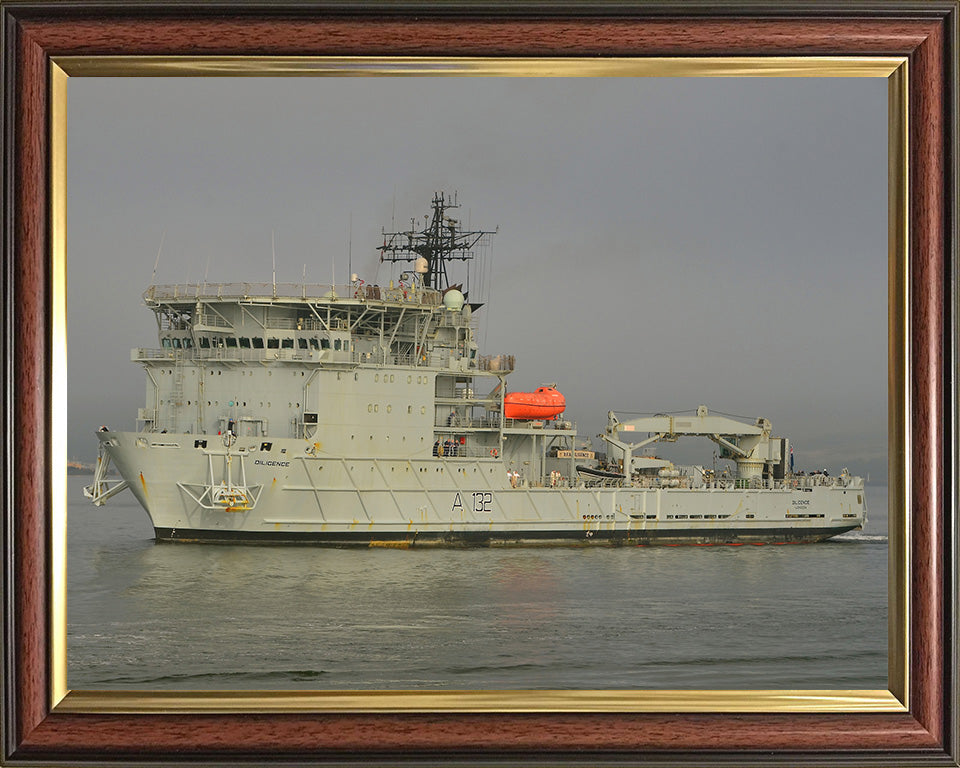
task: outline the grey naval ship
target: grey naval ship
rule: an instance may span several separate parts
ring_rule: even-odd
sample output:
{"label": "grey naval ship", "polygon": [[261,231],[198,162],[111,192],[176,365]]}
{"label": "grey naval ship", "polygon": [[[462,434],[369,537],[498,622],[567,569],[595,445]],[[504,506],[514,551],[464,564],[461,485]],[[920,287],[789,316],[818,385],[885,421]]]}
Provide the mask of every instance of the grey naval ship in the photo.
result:
{"label": "grey naval ship", "polygon": [[[621,420],[611,411],[597,445],[578,437],[576,425],[564,418],[565,399],[554,383],[527,392],[510,392],[513,355],[482,355],[476,340],[477,303],[469,302],[469,290],[449,283],[448,268],[456,260],[468,263],[494,232],[464,229],[451,215],[457,200],[440,193],[420,228],[385,233],[379,259],[413,265],[388,286],[369,285],[353,274],[348,285],[250,284],[151,285],[142,297],[157,319],[160,347],[133,349],[131,356],[146,372],[146,399],[133,431],[98,430],[99,460],[86,494],[96,506],[128,488],[150,516],[157,541],[260,542],[379,547],[439,546],[725,544],[814,542],[863,527],[867,513],[863,480],[844,470],[838,475],[794,472],[789,440],[775,436],[767,418],[746,421],[710,412],[704,405],[690,412]],[[656,443],[689,436],[710,439],[727,469],[680,466],[650,454]]]}

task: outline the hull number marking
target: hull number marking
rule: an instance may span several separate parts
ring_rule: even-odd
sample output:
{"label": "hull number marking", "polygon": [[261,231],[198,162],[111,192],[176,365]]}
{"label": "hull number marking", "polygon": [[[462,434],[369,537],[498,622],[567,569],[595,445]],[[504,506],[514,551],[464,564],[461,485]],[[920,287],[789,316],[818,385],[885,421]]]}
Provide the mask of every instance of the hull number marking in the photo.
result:
{"label": "hull number marking", "polygon": [[[492,492],[474,492],[471,494],[472,500],[472,511],[475,513],[490,514],[492,511]],[[452,512],[463,511],[463,506],[460,493],[458,492],[455,497],[452,507]]]}

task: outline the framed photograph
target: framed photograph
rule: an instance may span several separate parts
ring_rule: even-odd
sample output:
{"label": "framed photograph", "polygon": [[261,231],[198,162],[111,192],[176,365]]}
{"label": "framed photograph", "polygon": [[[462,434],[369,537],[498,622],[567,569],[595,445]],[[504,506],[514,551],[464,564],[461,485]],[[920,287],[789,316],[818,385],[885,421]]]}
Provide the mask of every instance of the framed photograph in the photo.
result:
{"label": "framed photograph", "polygon": [[[3,759],[19,763],[143,761],[456,762],[559,763],[900,762],[909,759],[956,766],[958,759],[956,604],[956,70],[956,3],[885,7],[882,14],[856,3],[725,6],[710,11],[665,5],[555,6],[300,6],[136,4],[111,6],[1,3],[3,24],[5,344],[6,453]],[[359,102],[376,101],[395,116],[421,98],[431,113],[465,81],[472,83],[464,102],[492,101],[519,117],[518,105],[551,100],[557,111],[536,112],[531,120],[564,120],[563,101],[584,143],[629,141],[628,132],[609,129],[616,119],[588,120],[602,78],[608,103],[626,103],[619,88],[665,76],[735,88],[738,78],[872,78],[886,90],[870,134],[886,132],[887,271],[873,280],[887,289],[886,316],[871,320],[873,334],[886,342],[887,459],[889,503],[886,689],[842,684],[770,686],[708,684],[709,690],[622,685],[584,684],[470,685],[464,691],[399,677],[396,686],[317,682],[212,686],[125,684],[70,691],[67,663],[67,381],[68,303],[67,256],[67,147],[87,129],[80,111],[74,124],[67,121],[69,88],[95,78],[120,90],[142,81],[144,94],[118,98],[152,130],[163,132],[164,84],[188,76],[200,123],[204,88],[235,83],[239,99],[289,114],[298,97],[244,78],[285,78],[291,83],[335,75],[347,99],[325,93],[325,105],[357,115],[356,147],[361,147],[360,126],[383,132]],[[120,127],[96,149],[106,185],[109,160],[143,171],[172,172],[172,164],[139,163],[160,141],[124,146]],[[333,292],[360,261],[360,210],[350,209],[343,257],[330,265]],[[284,248],[268,232],[261,252],[273,250],[273,292],[289,280]],[[423,213],[396,180],[388,179],[398,220]],[[692,190],[658,215],[682,227],[684,205],[701,216]],[[75,199],[102,197],[123,217],[125,203],[87,180]],[[196,270],[183,282],[207,285],[202,263],[173,256],[174,269]],[[657,172],[691,176],[681,151],[672,151]],[[789,165],[758,159],[775,184],[791,185]],[[320,137],[349,142],[350,120],[321,126]],[[413,277],[377,270],[379,283],[401,292]],[[100,241],[72,228],[71,248],[95,253]],[[550,151],[577,154],[576,142],[557,127]],[[499,213],[471,211],[476,232],[497,226]],[[410,75],[424,75],[448,87],[410,92]],[[577,80],[565,90],[527,91],[559,76]],[[383,219],[392,201],[378,200],[379,220],[361,225],[405,230]],[[519,163],[528,144],[498,178],[524,179]],[[73,328],[109,331],[109,321],[70,320]],[[617,186],[613,164],[590,181]],[[566,219],[576,214],[543,190],[543,197]],[[220,116],[225,156],[230,156],[230,120]],[[294,282],[319,283],[305,263]],[[168,268],[162,242],[153,275]],[[493,174],[480,156],[466,168]],[[810,136],[811,153],[834,145]],[[115,282],[129,280],[119,266],[110,270]],[[379,253],[391,262],[389,232]],[[295,162],[282,178],[295,187]],[[696,338],[672,343],[696,351]],[[526,213],[543,215],[527,198]],[[398,86],[376,90],[390,76]],[[643,97],[657,104],[652,84]],[[180,146],[198,140],[182,133]],[[510,229],[524,233],[516,215]]]}

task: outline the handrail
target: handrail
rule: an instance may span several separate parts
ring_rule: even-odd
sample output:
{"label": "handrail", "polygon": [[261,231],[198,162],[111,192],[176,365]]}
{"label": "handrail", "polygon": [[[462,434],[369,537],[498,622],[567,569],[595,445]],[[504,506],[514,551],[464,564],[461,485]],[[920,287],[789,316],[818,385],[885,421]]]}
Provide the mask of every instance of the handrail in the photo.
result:
{"label": "handrail", "polygon": [[143,294],[143,299],[149,303],[160,303],[166,301],[261,301],[270,302],[276,299],[334,303],[339,302],[374,302],[413,304],[436,306],[441,305],[441,294],[436,289],[410,286],[396,287],[294,283],[255,283],[245,282],[213,283],[194,283],[151,285]]}

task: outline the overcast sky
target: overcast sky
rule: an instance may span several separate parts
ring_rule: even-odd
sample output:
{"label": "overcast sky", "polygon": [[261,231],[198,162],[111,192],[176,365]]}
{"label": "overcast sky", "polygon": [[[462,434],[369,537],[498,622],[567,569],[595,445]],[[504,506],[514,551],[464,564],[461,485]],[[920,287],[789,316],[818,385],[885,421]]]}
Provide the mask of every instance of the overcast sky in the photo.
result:
{"label": "overcast sky", "polygon": [[[278,281],[322,282],[346,280],[352,228],[352,269],[369,282],[384,284],[403,267],[377,264],[381,230],[427,214],[434,190],[458,191],[463,221],[499,232],[483,256],[485,307],[479,312],[482,352],[515,354],[518,368],[508,381],[514,391],[556,381],[583,436],[600,433],[608,411],[663,412],[707,406],[716,411],[772,419],[775,432],[792,439],[799,468],[846,466],[877,481],[886,476],[887,83],[881,79],[558,79],[325,77],[277,79],[71,78],[68,91],[68,307],[70,456],[90,462],[96,454],[96,426],[132,430],[145,393],[143,370],[129,359],[131,347],[158,347],[154,315],[141,304],[163,239],[156,282],[271,281],[271,232],[275,233]],[[697,445],[703,463],[709,463],[713,445]]]}

